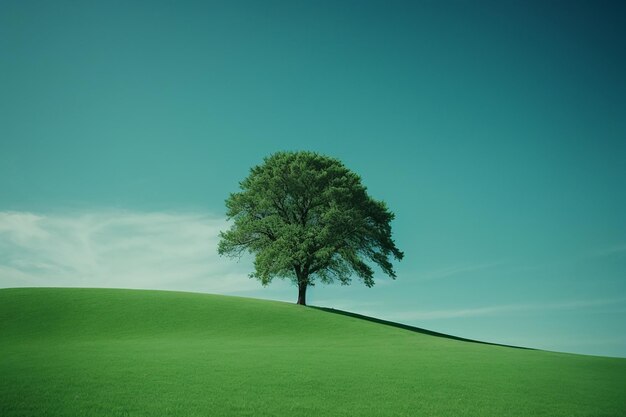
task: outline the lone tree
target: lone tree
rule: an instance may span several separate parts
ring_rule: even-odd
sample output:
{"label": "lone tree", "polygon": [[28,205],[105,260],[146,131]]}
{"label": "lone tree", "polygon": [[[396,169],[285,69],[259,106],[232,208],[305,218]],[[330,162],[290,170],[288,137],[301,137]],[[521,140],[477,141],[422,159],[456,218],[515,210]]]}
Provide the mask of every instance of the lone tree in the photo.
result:
{"label": "lone tree", "polygon": [[389,257],[401,260],[404,256],[392,240],[390,223],[394,217],[383,202],[372,199],[361,182],[360,177],[345,167],[339,160],[311,152],[278,152],[264,159],[264,163],[251,169],[249,176],[240,183],[241,192],[232,193],[226,201],[228,219],[234,221],[230,229],[220,233],[219,254],[238,258],[245,251],[255,255],[254,270],[249,277],[259,279],[263,285],[268,285],[274,277],[287,278],[298,286],[298,304],[306,306],[306,290],[318,280],[326,284],[338,279],[344,286],[350,283],[353,274],[360,278],[368,288],[374,286],[373,271],[366,261],[370,261],[378,265],[384,273],[395,279],[396,275]]}

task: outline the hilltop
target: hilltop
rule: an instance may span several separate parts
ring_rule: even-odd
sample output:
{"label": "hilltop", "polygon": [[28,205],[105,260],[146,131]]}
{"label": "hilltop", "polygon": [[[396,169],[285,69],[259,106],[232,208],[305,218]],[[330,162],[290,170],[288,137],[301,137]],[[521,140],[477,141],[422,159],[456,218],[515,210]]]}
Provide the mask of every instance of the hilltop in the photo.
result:
{"label": "hilltop", "polygon": [[28,288],[0,289],[0,416],[208,416],[569,416],[616,416],[626,414],[626,359],[565,354],[476,343],[417,332],[353,316],[278,302],[204,294],[137,290]]}

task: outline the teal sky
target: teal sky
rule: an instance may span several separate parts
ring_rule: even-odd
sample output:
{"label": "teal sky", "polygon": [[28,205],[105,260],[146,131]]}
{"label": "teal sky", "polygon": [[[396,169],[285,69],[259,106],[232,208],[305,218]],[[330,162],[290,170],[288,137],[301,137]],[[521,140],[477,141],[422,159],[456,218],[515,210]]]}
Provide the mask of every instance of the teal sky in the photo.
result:
{"label": "teal sky", "polygon": [[350,310],[470,338],[578,353],[626,356],[626,7],[618,2],[463,2],[349,2],[41,2],[4,0],[0,10],[0,286],[110,286],[204,291],[295,301],[296,290],[280,283],[267,288],[243,278],[252,266],[249,259],[236,263],[213,254],[217,231],[224,227],[225,198],[263,157],[280,150],[312,150],[338,158],[360,175],[373,197],[385,200],[395,213],[394,236],[407,257],[399,264],[396,282],[380,276],[376,286],[315,286],[308,303]]}

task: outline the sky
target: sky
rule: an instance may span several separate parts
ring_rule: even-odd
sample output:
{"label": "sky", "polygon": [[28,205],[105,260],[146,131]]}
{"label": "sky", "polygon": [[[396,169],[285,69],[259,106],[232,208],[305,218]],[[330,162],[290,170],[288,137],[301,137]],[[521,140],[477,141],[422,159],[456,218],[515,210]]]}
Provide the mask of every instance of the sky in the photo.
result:
{"label": "sky", "polygon": [[164,289],[224,294],[296,302],[296,288],[279,280],[266,287],[248,277],[253,259],[233,260],[216,255],[219,231],[228,228],[224,200],[263,158],[279,150],[310,150],[340,159],[348,168],[359,174],[372,197],[385,201],[396,216],[392,229],[397,246],[406,253],[393,281],[377,270],[375,287],[367,288],[356,279],[351,286],[318,285],[309,290],[307,303],[360,313],[468,338],[565,352],[626,357],[626,8],[622,2],[598,1],[464,1],[158,2],[123,1],[87,2],[2,0],[0,10],[0,287],[65,286]]}

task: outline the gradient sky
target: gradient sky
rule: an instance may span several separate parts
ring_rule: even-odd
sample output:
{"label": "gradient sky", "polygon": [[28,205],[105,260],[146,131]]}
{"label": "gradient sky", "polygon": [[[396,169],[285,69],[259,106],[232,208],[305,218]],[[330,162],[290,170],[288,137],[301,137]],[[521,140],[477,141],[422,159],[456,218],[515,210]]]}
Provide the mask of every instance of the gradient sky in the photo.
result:
{"label": "gradient sky", "polygon": [[226,228],[224,199],[263,157],[280,150],[310,150],[336,157],[360,175],[374,198],[385,200],[397,216],[393,226],[397,245],[406,253],[394,282],[380,274],[375,288],[316,285],[309,293],[309,303],[349,310],[470,338],[562,351],[626,357],[626,8],[622,2],[468,2],[464,1],[384,2],[341,1],[319,2],[50,2],[0,1],[0,286],[84,286],[176,289],[295,301],[296,289],[280,281],[267,288],[245,277],[252,266],[249,258],[237,263],[214,254],[218,231]]}

